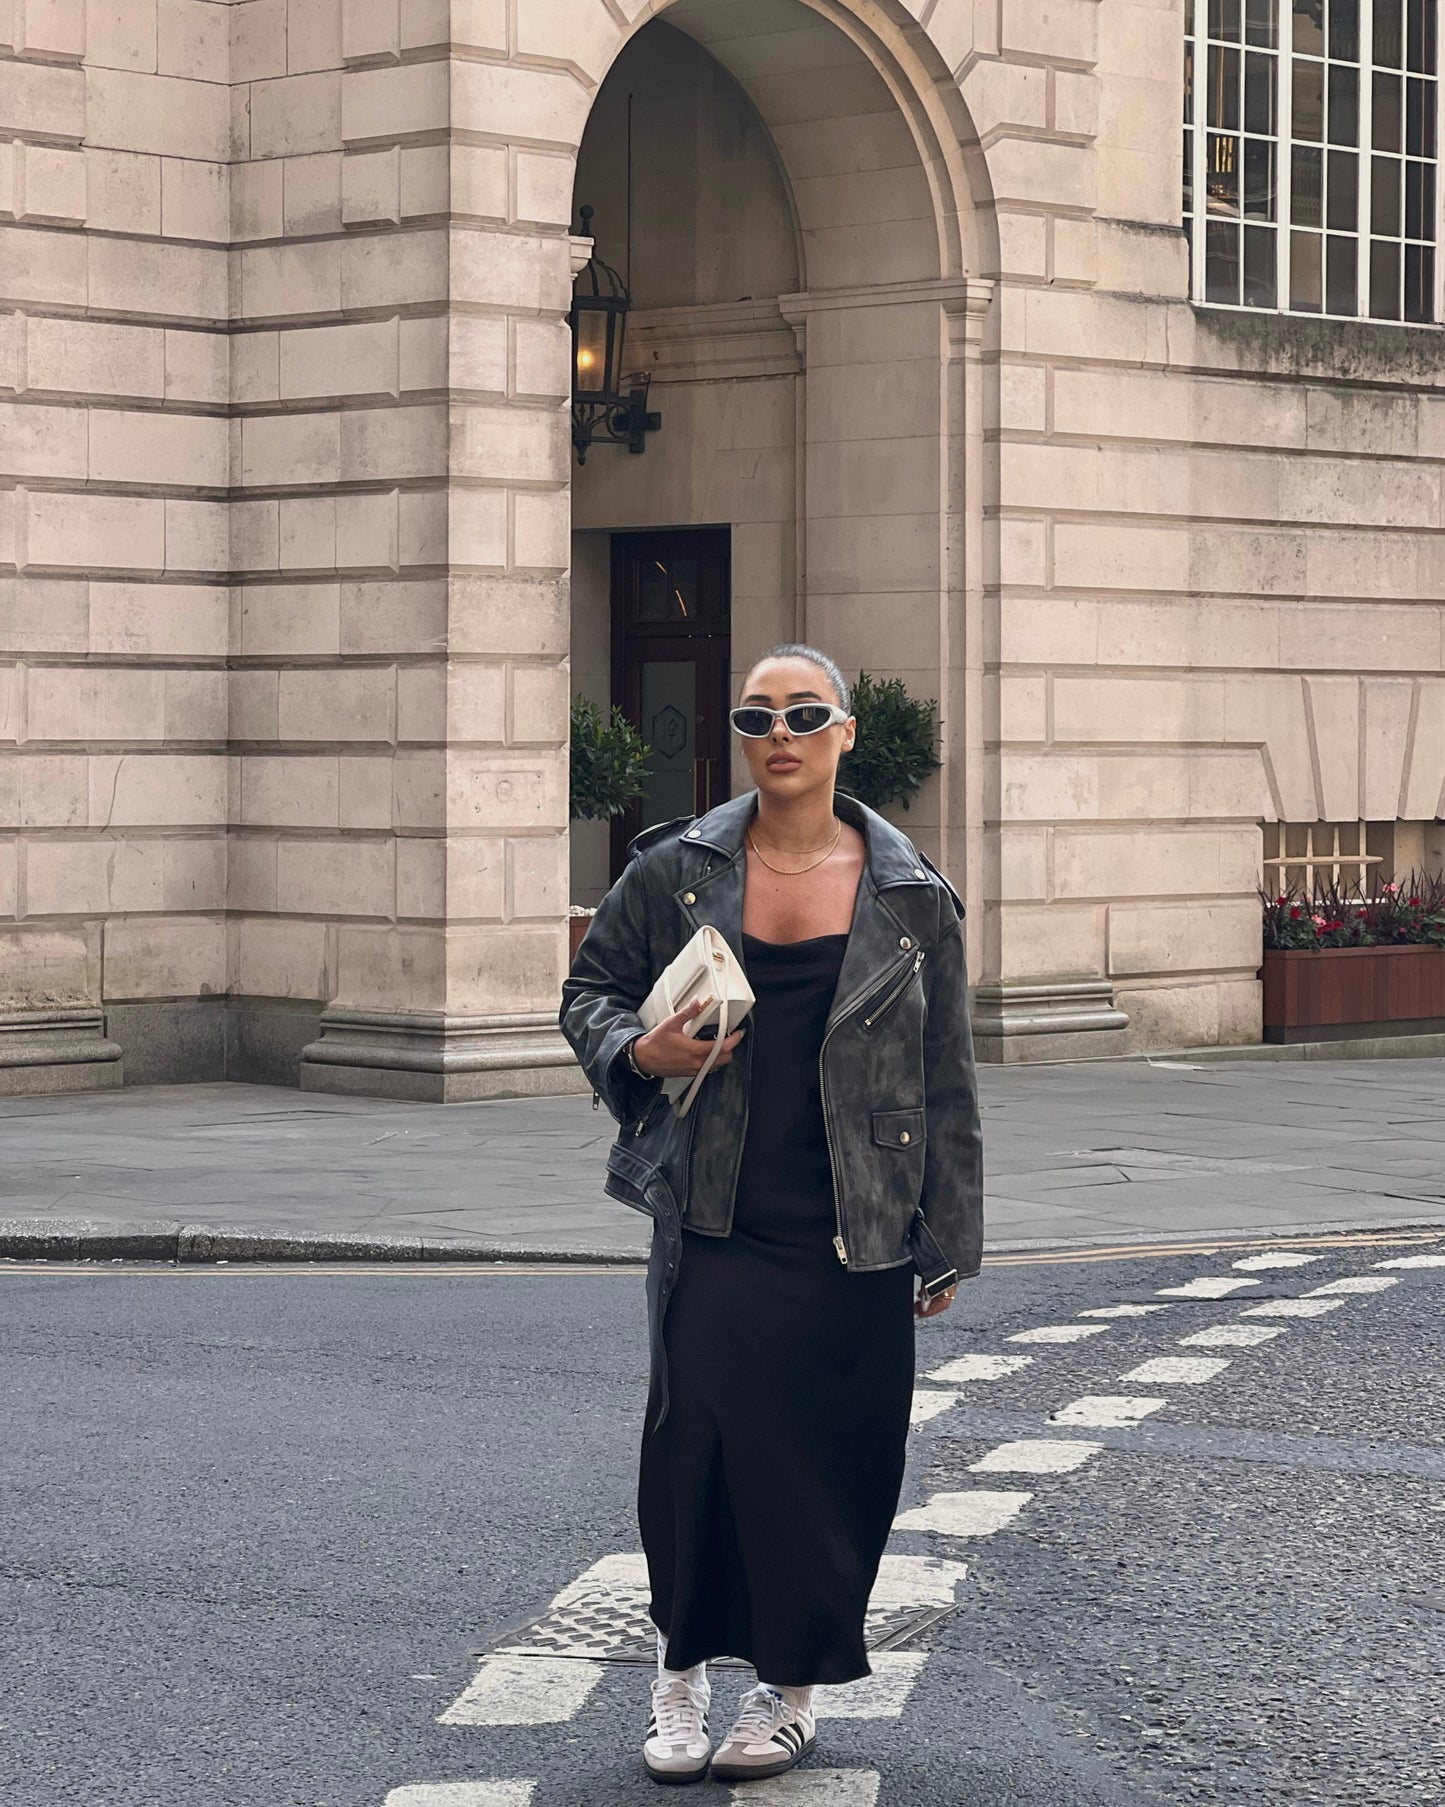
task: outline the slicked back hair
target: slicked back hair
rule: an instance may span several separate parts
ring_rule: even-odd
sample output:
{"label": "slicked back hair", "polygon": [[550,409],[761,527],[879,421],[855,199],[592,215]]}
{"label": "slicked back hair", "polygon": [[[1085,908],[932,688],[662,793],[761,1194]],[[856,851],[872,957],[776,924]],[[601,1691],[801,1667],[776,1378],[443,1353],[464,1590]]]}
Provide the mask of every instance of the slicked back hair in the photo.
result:
{"label": "slicked back hair", "polygon": [[850,710],[850,688],[837,662],[818,648],[803,643],[784,643],[772,647],[758,656],[750,670],[764,662],[777,659],[795,659],[807,662],[818,669],[834,692],[838,703],[844,710]]}

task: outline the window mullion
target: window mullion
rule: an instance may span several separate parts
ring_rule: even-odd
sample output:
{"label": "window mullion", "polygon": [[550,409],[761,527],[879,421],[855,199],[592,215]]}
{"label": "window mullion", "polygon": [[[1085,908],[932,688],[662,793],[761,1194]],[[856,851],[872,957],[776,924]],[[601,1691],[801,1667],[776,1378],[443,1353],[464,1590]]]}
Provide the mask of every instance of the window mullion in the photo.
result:
{"label": "window mullion", "polygon": [[1372,192],[1373,13],[1373,0],[1360,0],[1359,81],[1358,125],[1359,135],[1359,170],[1357,203],[1356,312],[1361,319],[1369,316],[1370,224],[1370,199]]}
{"label": "window mullion", "polygon": [[1278,136],[1276,155],[1277,237],[1277,307],[1288,310],[1291,304],[1292,94],[1293,13],[1289,0],[1279,0],[1277,11],[1277,91],[1276,124]]}
{"label": "window mullion", "polygon": [[[1193,230],[1191,236],[1190,293],[1198,301],[1205,297],[1205,244],[1207,233],[1208,208],[1205,187],[1207,118],[1209,100],[1207,10],[1202,14],[1196,10],[1194,46],[1194,116],[1191,128],[1191,148],[1193,195]],[[1196,0],[1196,6],[1205,6],[1205,0]]]}
{"label": "window mullion", "polygon": [[1445,320],[1445,246],[1442,242],[1442,224],[1445,220],[1445,199],[1442,195],[1441,173],[1445,166],[1445,83],[1445,70],[1442,66],[1442,39],[1445,35],[1440,14],[1437,8],[1436,39],[1434,47],[1435,89],[1437,113],[1434,156],[1429,161],[1435,198],[1433,250],[1434,288],[1432,320],[1436,325]]}

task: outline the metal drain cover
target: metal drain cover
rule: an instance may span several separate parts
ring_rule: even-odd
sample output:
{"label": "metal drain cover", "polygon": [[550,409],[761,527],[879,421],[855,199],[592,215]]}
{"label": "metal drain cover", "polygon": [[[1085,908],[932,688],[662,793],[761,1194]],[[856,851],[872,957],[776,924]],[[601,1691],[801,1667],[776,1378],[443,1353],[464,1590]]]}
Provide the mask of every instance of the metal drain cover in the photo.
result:
{"label": "metal drain cover", "polygon": [[[611,1582],[568,1590],[571,1598],[537,1618],[502,1634],[488,1649],[489,1654],[569,1658],[651,1666],[656,1663],[656,1633],[647,1612],[648,1589]],[[908,1643],[953,1611],[953,1606],[916,1606],[888,1604],[869,1608],[865,1623],[865,1640],[869,1650],[893,1650]],[[747,1668],[738,1658],[720,1658],[718,1666]]]}

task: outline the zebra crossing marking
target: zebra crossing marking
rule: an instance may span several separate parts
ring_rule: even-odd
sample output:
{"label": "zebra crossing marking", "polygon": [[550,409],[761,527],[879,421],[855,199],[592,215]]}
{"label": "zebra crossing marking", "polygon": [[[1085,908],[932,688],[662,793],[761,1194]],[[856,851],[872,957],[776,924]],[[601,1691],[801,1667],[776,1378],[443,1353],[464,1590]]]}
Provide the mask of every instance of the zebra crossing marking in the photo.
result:
{"label": "zebra crossing marking", "polygon": [[1227,1297],[1244,1289],[1259,1286],[1261,1282],[1249,1279],[1235,1280],[1213,1277],[1200,1277],[1176,1286],[1159,1289],[1157,1296],[1161,1297],[1185,1299],[1218,1299]]}
{"label": "zebra crossing marking", "polygon": [[1017,1356],[971,1353],[955,1359],[927,1373],[926,1379],[946,1383],[960,1383],[1001,1379],[1029,1365],[1035,1359],[1030,1356]]}
{"label": "zebra crossing marking", "polygon": [[1177,1340],[1180,1346],[1215,1347],[1255,1347],[1286,1333],[1286,1326],[1224,1324],[1207,1327]]}
{"label": "zebra crossing marking", "polygon": [[1267,1316],[1307,1318],[1321,1316],[1345,1304],[1344,1298],[1318,1298],[1302,1297],[1265,1301],[1248,1307],[1240,1316]]}
{"label": "zebra crossing marking", "polygon": [[1106,1332],[1110,1326],[1105,1323],[1092,1324],[1074,1324],[1043,1326],[1010,1335],[1006,1340],[1013,1343],[1036,1344],[1068,1344]]}
{"label": "zebra crossing marking", "polygon": [[1131,1302],[1103,1307],[1087,1308],[1078,1312],[1079,1317],[1106,1319],[1139,1317],[1168,1310],[1169,1305],[1154,1303],[1135,1304]]}
{"label": "zebra crossing marking", "polygon": [[881,1784],[880,1772],[871,1770],[795,1769],[779,1777],[736,1784],[730,1792],[731,1801],[748,1807],[875,1807]]}
{"label": "zebra crossing marking", "polygon": [[[508,1726],[554,1724],[575,1718],[604,1674],[602,1663],[567,1657],[496,1655],[485,1657],[469,1686],[438,1718],[438,1724],[450,1726]],[[412,1803],[407,1807],[427,1807],[427,1803]]]}
{"label": "zebra crossing marking", "polygon": [[1303,1296],[1309,1298],[1331,1296],[1367,1295],[1381,1292],[1399,1284],[1398,1277],[1381,1275],[1367,1275],[1339,1279],[1312,1289]]}
{"label": "zebra crossing marking", "polygon": [[406,1784],[391,1790],[385,1798],[383,1807],[529,1807],[535,1787],[533,1780],[504,1780],[476,1781],[459,1781]]}
{"label": "zebra crossing marking", "polygon": [[1235,1269],[1248,1272],[1293,1268],[1313,1263],[1323,1259],[1323,1255],[1279,1251],[1256,1254],[1235,1261],[1231,1264]]}
{"label": "zebra crossing marking", "polygon": [[1099,1428],[1128,1428],[1167,1405],[1167,1399],[1135,1396],[1085,1395],[1050,1413],[1050,1423]]}
{"label": "zebra crossing marking", "polygon": [[914,1390],[910,1411],[910,1429],[915,1429],[937,1416],[957,1403],[961,1396],[958,1391],[920,1388]]}
{"label": "zebra crossing marking", "polygon": [[965,1492],[938,1492],[921,1505],[898,1515],[894,1521],[895,1529],[928,1531],[951,1537],[966,1538],[990,1536],[1011,1523],[1033,1497],[1032,1493],[1020,1491],[993,1492],[978,1490]]}
{"label": "zebra crossing marking", "polygon": [[849,1683],[834,1686],[822,1685],[817,1688],[814,1699],[814,1712],[819,1719],[875,1719],[900,1717],[927,1661],[928,1651],[874,1651],[868,1656],[874,1674]]}
{"label": "zebra crossing marking", "polygon": [[885,1551],[870,1598],[870,1606],[887,1607],[915,1606],[920,1608],[952,1606],[956,1600],[958,1587],[968,1574],[967,1564],[953,1559]]}
{"label": "zebra crossing marking", "polygon": [[1172,1383],[1193,1385],[1207,1383],[1232,1365],[1229,1357],[1184,1357],[1164,1356],[1147,1360],[1119,1377],[1124,1381],[1134,1381],[1149,1384]]}
{"label": "zebra crossing marking", "polygon": [[1102,1449],[1102,1445],[1082,1440],[1063,1440],[1030,1439],[1003,1443],[970,1465],[970,1472],[1045,1474],[1071,1472],[1082,1467]]}

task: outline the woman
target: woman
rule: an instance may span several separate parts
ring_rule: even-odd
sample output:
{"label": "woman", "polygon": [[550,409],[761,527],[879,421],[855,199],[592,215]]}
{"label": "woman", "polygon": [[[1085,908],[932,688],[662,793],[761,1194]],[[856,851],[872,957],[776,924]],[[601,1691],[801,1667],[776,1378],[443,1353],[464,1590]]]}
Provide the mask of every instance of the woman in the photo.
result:
{"label": "woman", "polygon": [[[868,1675],[863,1618],[901,1489],[912,1390],[914,1321],[948,1309],[959,1277],[977,1273],[981,1247],[981,1150],[957,895],[895,827],[834,788],[839,762],[857,733],[841,671],[823,652],[792,644],[772,650],[749,672],[732,718],[757,789],[710,812],[644,832],[590,928],[565,987],[561,1024],[589,1078],[622,1127],[608,1161],[608,1191],[654,1218],[648,1280],[653,1366],[637,1496],[660,1654],[643,1762],[657,1781],[737,1780],[781,1774],[814,1747],[813,1687]],[[679,1118],[661,1093],[664,1078],[697,1074],[711,1047],[686,1033],[703,999],[646,1032],[637,1012],[658,976],[703,923],[716,925],[744,965],[756,999],[749,1021],[725,1039],[689,1113]],[[707,1659],[724,1654],[750,1661],[759,1676],[716,1754],[709,1749]]]}

